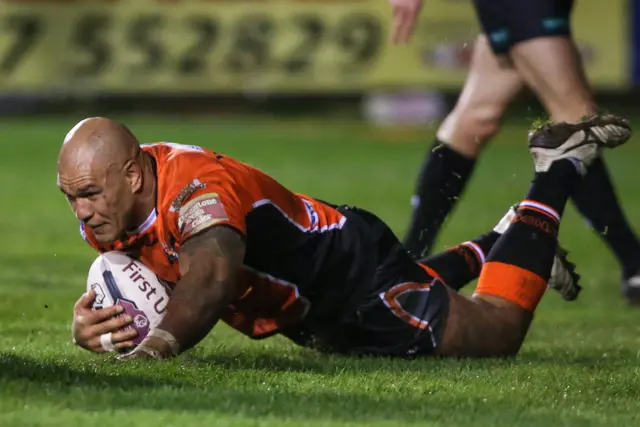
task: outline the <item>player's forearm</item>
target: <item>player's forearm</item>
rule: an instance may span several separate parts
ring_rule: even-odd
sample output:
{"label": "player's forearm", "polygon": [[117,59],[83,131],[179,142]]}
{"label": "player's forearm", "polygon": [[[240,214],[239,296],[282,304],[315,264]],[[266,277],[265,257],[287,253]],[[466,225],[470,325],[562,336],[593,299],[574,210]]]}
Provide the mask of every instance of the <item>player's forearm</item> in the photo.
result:
{"label": "player's forearm", "polygon": [[176,285],[175,290],[169,301],[166,314],[156,329],[169,332],[168,339],[173,341],[174,353],[183,351],[199,343],[214,327],[231,301],[237,297],[236,275],[243,263],[245,249],[244,238],[236,229],[221,225],[212,227],[187,240],[180,249],[180,271],[182,276]]}
{"label": "player's forearm", "polygon": [[219,278],[220,274],[213,271],[203,275],[196,273],[186,275],[178,282],[175,292],[167,306],[166,315],[156,328],[169,332],[177,342],[180,353],[198,344],[211,330],[221,317],[223,312],[234,297],[235,277],[227,275],[223,280]]}

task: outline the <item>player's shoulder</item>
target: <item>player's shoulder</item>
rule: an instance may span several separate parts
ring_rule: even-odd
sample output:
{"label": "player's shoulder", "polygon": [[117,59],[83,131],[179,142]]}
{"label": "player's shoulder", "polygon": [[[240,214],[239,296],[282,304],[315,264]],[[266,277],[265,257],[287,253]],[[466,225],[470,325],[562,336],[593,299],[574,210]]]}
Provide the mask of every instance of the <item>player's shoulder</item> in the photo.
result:
{"label": "player's shoulder", "polygon": [[157,189],[158,195],[157,207],[161,216],[171,215],[177,213],[187,201],[204,193],[214,192],[218,189],[229,187],[233,178],[219,160],[221,156],[214,152],[198,146],[180,144],[168,142],[141,145],[143,149],[153,155],[156,162]]}
{"label": "player's shoulder", "polygon": [[187,164],[213,162],[216,157],[216,153],[203,147],[193,145],[181,144],[173,142],[154,142],[139,145],[142,150],[152,155],[159,166],[165,167],[172,166],[177,166]]}
{"label": "player's shoulder", "polygon": [[180,144],[169,142],[158,142],[160,143],[144,144],[141,145],[142,149],[152,155],[155,161],[156,173],[159,187],[163,191],[174,192],[179,190],[196,179],[200,178],[206,174],[212,174],[220,171],[222,167],[217,159],[218,155],[214,152],[199,146]]}

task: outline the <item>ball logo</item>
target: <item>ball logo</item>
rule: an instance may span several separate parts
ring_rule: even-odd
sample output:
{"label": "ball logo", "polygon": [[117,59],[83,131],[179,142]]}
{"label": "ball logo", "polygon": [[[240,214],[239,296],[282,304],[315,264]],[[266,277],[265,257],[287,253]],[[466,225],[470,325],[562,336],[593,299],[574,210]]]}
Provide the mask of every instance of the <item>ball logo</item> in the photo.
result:
{"label": "ball logo", "polygon": [[135,316],[133,320],[136,327],[139,328],[144,328],[148,326],[149,322],[147,318],[143,315],[139,314],[140,315]]}
{"label": "ball logo", "polygon": [[96,294],[95,301],[94,299],[93,307],[96,309],[101,309],[105,301],[106,296],[104,291],[100,285],[99,283],[93,283],[90,287]]}
{"label": "ball logo", "polygon": [[122,270],[122,272],[127,273],[132,281],[136,284],[141,292],[145,293],[146,299],[150,301],[154,300],[153,305],[154,311],[158,314],[162,314],[166,309],[167,302],[163,296],[158,297],[156,288],[144,277],[142,268],[134,261],[132,259]]}
{"label": "ball logo", "polygon": [[123,299],[119,299],[116,303],[122,306],[126,314],[130,316],[133,320],[133,326],[138,332],[138,334],[133,341],[138,346],[147,335],[151,326],[149,320],[143,311],[138,308],[134,303],[128,300]]}

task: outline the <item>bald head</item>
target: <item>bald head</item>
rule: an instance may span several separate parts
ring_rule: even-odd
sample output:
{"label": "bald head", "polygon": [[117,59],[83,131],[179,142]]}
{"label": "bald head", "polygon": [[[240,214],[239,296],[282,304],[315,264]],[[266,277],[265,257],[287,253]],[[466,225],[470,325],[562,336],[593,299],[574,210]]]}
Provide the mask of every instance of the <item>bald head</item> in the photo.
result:
{"label": "bald head", "polygon": [[108,241],[122,237],[127,230],[136,227],[140,217],[146,218],[155,203],[153,192],[154,179],[151,162],[143,152],[136,137],[123,125],[111,119],[97,117],[86,119],[75,125],[66,136],[58,157],[58,185],[68,199],[76,215],[85,225],[91,229],[99,240]]}
{"label": "bald head", "polygon": [[105,170],[109,167],[122,168],[127,161],[136,157],[140,151],[139,143],[135,136],[122,124],[107,118],[96,117],[83,120],[74,126],[67,134],[60,152],[58,160],[59,172],[68,168],[87,167]]}

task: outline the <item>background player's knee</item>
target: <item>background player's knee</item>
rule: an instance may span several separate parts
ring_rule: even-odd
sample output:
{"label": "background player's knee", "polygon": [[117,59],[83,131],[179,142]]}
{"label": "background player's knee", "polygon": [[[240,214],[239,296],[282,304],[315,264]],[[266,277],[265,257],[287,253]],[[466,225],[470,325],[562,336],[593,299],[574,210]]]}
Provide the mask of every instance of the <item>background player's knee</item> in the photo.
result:
{"label": "background player's knee", "polygon": [[438,139],[446,143],[457,152],[468,157],[476,158],[490,139],[497,133],[500,127],[500,120],[507,106],[506,104],[493,104],[488,103],[479,105],[457,105],[445,120],[438,132]]}
{"label": "background player's knee", "polygon": [[514,65],[527,85],[538,97],[551,116],[554,121],[577,121],[586,115],[590,115],[596,113],[596,108],[577,47],[573,39],[568,36],[547,36],[524,41],[517,44],[509,52]]}
{"label": "background player's knee", "polygon": [[438,131],[438,138],[442,141],[448,143],[454,150],[468,157],[476,157],[490,138],[499,130],[501,118],[509,104],[522,88],[523,84],[516,70],[501,57],[495,55],[488,44],[486,37],[480,36],[476,41],[469,72],[463,89],[454,109],[445,120]]}

